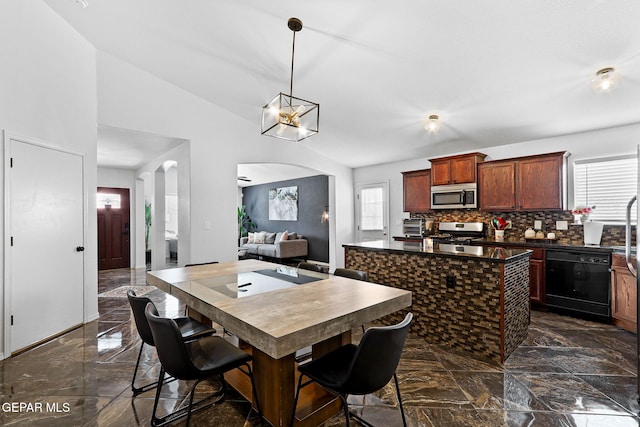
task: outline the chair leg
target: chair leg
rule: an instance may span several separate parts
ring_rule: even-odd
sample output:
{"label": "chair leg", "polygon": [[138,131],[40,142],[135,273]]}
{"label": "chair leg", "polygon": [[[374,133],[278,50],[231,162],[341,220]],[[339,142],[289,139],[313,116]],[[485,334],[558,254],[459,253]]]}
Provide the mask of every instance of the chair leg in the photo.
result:
{"label": "chair leg", "polygon": [[348,427],[350,426],[350,422],[349,417],[350,419],[349,409],[347,401],[347,397],[343,395],[339,395],[340,399],[342,400],[343,406],[343,410],[345,415],[346,423],[346,427]]}
{"label": "chair leg", "polygon": [[407,425],[404,410],[398,382],[397,376],[394,372],[394,378],[397,395],[399,406],[401,412],[403,424],[404,427],[408,426]]}
{"label": "chair leg", "polygon": [[252,393],[255,401],[256,409],[260,418],[262,424],[262,413],[259,398],[255,384],[253,373],[250,365],[246,363],[246,366],[248,370],[248,375],[251,381],[252,389]]}
{"label": "chair leg", "polygon": [[190,421],[192,413],[193,402],[195,393],[196,386],[200,383],[201,380],[197,380],[192,387],[189,399],[189,402],[187,412],[187,416],[186,425],[187,427],[190,425]]}
{"label": "chair leg", "polygon": [[[156,426],[158,426],[161,419],[159,419],[156,415],[157,408],[159,401],[161,390],[163,383],[161,380],[157,387],[156,392],[152,414],[151,425],[155,427]],[[160,377],[158,378],[163,378],[164,374],[164,368],[161,368],[160,373]]]}
{"label": "chair leg", "polygon": [[158,381],[151,383],[145,385],[140,387],[135,387],[135,382],[140,363],[141,357],[145,344],[146,343],[142,342],[140,348],[134,371],[132,380],[131,384],[131,388],[134,394],[135,395],[152,389],[157,386],[159,381],[162,381],[163,377],[160,376]]}
{"label": "chair leg", "polygon": [[140,387],[135,387],[135,382],[140,363],[141,357],[145,343],[142,342],[138,356],[131,384],[131,388],[133,392],[134,396],[143,392],[145,392],[154,388],[161,382],[168,383],[177,380],[170,376],[165,379],[163,374],[160,375],[158,381],[153,382]]}
{"label": "chair leg", "polygon": [[303,376],[302,373],[299,377],[298,385],[296,389],[296,392],[293,405],[293,411],[291,417],[290,426],[293,427],[295,419],[296,409],[301,387],[302,387],[302,380]]}

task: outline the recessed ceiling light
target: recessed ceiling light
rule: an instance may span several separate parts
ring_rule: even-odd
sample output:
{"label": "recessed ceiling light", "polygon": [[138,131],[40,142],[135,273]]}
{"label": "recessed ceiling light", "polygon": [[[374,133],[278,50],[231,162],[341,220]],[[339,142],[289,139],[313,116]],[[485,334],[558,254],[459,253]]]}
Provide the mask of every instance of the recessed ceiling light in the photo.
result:
{"label": "recessed ceiling light", "polygon": [[75,4],[76,4],[82,7],[83,8],[87,8],[89,5],[88,0],[73,0]]}

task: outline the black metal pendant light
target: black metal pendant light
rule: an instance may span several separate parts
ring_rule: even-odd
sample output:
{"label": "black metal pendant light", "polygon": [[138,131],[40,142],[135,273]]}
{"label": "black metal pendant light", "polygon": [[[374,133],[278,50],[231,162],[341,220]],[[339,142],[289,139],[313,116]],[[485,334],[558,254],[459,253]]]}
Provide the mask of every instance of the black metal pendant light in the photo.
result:
{"label": "black metal pendant light", "polygon": [[302,29],[303,25],[301,20],[297,18],[290,18],[288,21],[288,27],[293,33],[290,88],[289,94],[280,93],[262,108],[262,125],[261,134],[287,140],[298,142],[311,136],[318,133],[319,117],[319,104],[299,98],[293,96],[293,80],[295,45],[295,39],[296,33]]}

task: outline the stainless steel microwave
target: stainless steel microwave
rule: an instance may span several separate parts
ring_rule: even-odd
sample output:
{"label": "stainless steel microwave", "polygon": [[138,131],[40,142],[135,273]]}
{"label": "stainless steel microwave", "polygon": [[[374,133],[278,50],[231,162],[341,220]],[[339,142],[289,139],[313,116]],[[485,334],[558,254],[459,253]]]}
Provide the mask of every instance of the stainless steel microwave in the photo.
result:
{"label": "stainless steel microwave", "polygon": [[460,184],[436,186],[431,186],[431,209],[470,209],[477,208],[477,183],[470,183],[468,184]]}

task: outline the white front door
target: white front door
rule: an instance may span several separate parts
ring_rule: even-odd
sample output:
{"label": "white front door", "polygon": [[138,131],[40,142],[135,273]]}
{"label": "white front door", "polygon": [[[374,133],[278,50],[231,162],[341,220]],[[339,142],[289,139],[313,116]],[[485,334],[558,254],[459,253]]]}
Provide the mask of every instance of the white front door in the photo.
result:
{"label": "white front door", "polygon": [[388,211],[388,182],[379,183],[361,184],[357,186],[356,200],[357,228],[357,233],[358,241],[364,241],[381,240],[388,241],[389,216]]}
{"label": "white front door", "polygon": [[6,279],[9,296],[5,303],[10,322],[5,329],[9,336],[11,353],[75,326],[83,323],[83,227],[83,160],[81,156],[11,138],[8,143],[9,167],[6,176],[9,205],[5,211],[8,215],[7,237],[10,241],[7,248]]}

